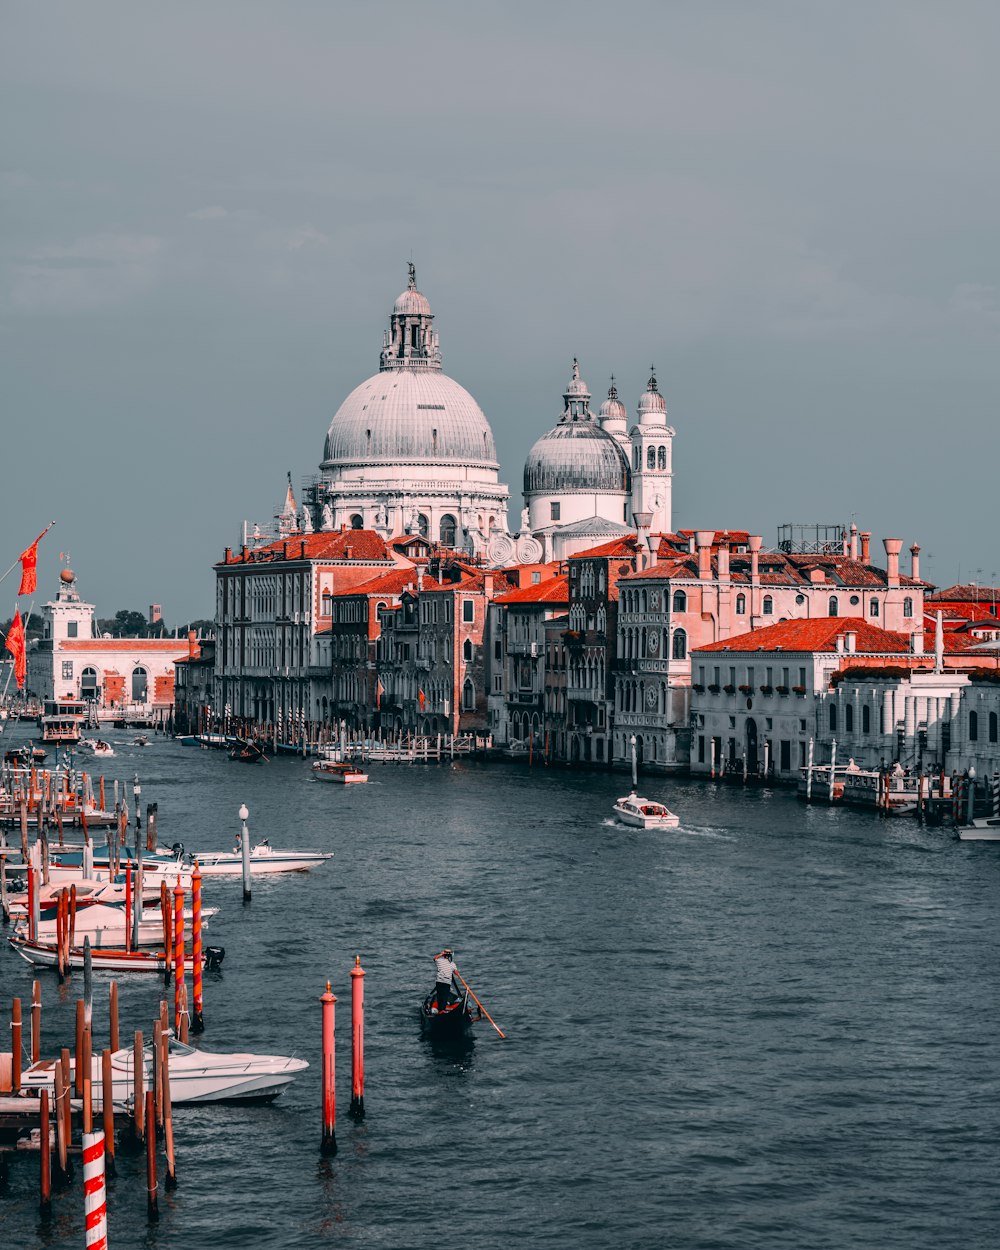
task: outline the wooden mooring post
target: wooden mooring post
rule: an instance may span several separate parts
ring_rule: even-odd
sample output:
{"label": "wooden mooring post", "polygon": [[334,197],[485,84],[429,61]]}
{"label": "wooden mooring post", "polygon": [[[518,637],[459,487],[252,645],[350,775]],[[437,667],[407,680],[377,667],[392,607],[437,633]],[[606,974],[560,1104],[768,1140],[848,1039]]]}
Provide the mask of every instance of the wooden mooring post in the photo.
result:
{"label": "wooden mooring post", "polygon": [[336,1154],[337,1148],[335,1132],[336,1112],[335,1083],[335,1006],[337,999],[332,993],[328,980],[325,993],[320,998],[322,1006],[322,1115],[323,1123],[321,1145],[321,1154],[328,1157]]}

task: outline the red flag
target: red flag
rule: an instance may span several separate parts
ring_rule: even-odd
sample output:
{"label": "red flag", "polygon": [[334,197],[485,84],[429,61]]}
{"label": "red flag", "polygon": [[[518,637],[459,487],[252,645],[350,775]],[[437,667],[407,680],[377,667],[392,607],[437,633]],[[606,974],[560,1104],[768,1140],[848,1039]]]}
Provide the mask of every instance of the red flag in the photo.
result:
{"label": "red flag", "polygon": [[376,687],[376,698],[377,706],[380,707],[385,692],[385,688],[380,677],[378,677]]}
{"label": "red flag", "polygon": [[418,691],[418,697],[420,709],[422,711],[424,710],[426,701],[426,697],[424,692],[422,689]]}
{"label": "red flag", "polygon": [[37,587],[37,577],[36,572],[38,544],[47,532],[47,529],[41,533],[31,546],[21,553],[19,558],[22,566],[22,575],[18,595],[33,594]]}
{"label": "red flag", "polygon": [[19,611],[16,611],[5,644],[6,650],[10,652],[14,660],[16,684],[19,690],[25,686],[26,672],[26,647],[24,630]]}

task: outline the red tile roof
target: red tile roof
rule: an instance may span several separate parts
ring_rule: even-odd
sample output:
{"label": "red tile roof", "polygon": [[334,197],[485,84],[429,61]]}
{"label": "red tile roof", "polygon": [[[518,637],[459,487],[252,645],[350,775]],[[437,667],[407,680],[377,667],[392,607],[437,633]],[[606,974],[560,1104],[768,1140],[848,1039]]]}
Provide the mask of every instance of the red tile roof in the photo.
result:
{"label": "red tile roof", "polygon": [[568,605],[569,600],[568,587],[568,576],[562,575],[538,583],[521,587],[498,597],[495,601],[503,605],[522,604],[534,604]]}
{"label": "red tile roof", "polygon": [[937,590],[925,600],[928,607],[950,603],[974,603],[989,608],[1000,603],[1000,588],[989,587],[974,583],[956,584],[946,588]]}
{"label": "red tile roof", "polygon": [[231,552],[230,557],[219,562],[217,566],[259,562],[309,560],[352,561],[391,561],[392,557],[384,540],[374,531],[359,529],[348,529],[340,531],[300,534],[249,550],[247,560],[243,560],[239,549]]}
{"label": "red tile roof", "polygon": [[841,617],[817,618],[785,621],[695,649],[710,652],[728,651],[737,652],[771,651],[779,648],[786,652],[833,652],[837,650],[837,639],[850,631],[855,635],[855,653],[911,653],[911,636],[900,632],[883,630],[859,618]]}
{"label": "red tile roof", "polygon": [[587,550],[579,552],[568,558],[572,561],[592,558],[617,558],[634,556],[640,547],[636,535],[628,534]]}
{"label": "red tile roof", "polygon": [[394,569],[369,580],[333,593],[334,598],[353,596],[374,596],[386,594],[393,595],[401,593],[411,583],[416,586],[420,570],[414,566],[400,569]]}

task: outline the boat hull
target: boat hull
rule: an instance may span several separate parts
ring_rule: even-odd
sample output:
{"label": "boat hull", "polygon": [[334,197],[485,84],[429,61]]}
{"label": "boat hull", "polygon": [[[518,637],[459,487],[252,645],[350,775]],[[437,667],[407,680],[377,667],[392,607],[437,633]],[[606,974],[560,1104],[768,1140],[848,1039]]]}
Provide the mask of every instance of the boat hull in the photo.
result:
{"label": "boat hull", "polygon": [[[90,951],[93,971],[154,973],[163,974],[167,963],[163,951],[136,951],[128,952],[121,949],[95,947]],[[28,962],[37,967],[58,968],[58,954],[55,947],[12,935],[7,941],[14,951]],[[82,947],[72,947],[67,960],[71,970],[82,970],[85,964],[85,956]],[[184,963],[187,969],[193,969],[193,959],[189,953]]]}

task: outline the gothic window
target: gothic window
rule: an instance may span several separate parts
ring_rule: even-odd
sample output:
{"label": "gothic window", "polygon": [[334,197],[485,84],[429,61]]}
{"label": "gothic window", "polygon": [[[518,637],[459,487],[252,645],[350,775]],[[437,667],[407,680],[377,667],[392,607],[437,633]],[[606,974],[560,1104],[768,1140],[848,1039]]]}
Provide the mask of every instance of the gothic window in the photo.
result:
{"label": "gothic window", "polygon": [[351,528],[356,529],[360,529],[364,528],[364,520],[362,514],[353,514],[350,519]]}
{"label": "gothic window", "polygon": [[673,595],[673,613],[682,613],[686,611],[686,593],[681,590],[676,590]]}
{"label": "gothic window", "polygon": [[913,614],[913,599],[910,597],[905,597],[903,601],[903,614],[904,618],[912,618]]}
{"label": "gothic window", "polygon": [[870,602],[869,611],[869,615],[874,618],[879,618],[879,601],[874,597]]}
{"label": "gothic window", "polygon": [[474,650],[472,641],[470,639],[466,639],[463,645],[463,658],[466,663],[473,661],[473,654]]}
{"label": "gothic window", "polygon": [[646,467],[651,470],[656,468],[656,449],[654,446],[650,445],[647,450]]}
{"label": "gothic window", "polygon": [[645,588],[641,590],[640,595],[641,611],[645,613],[647,610],[647,602],[648,602],[646,589]]}
{"label": "gothic window", "polygon": [[463,709],[467,711],[474,711],[476,703],[475,694],[475,690],[473,682],[467,678],[464,683],[463,688]]}
{"label": "gothic window", "polygon": [[765,595],[762,602],[762,611],[763,615],[773,615],[773,598],[769,595]]}
{"label": "gothic window", "polygon": [[447,547],[453,547],[456,541],[457,525],[455,517],[449,514],[445,514],[440,520],[439,531],[440,544]]}
{"label": "gothic window", "polygon": [[661,470],[666,470],[667,465],[666,458],[666,447],[662,444],[658,449],[658,468]]}
{"label": "gothic window", "polygon": [[828,616],[835,617],[839,615],[839,602],[837,596],[830,596],[828,603]]}
{"label": "gothic window", "polygon": [[737,615],[746,615],[746,597],[744,593],[739,593],[736,598],[735,610]]}
{"label": "gothic window", "polygon": [[687,638],[686,631],[682,629],[678,629],[674,631],[672,643],[672,657],[675,659],[685,659],[687,656]]}

